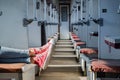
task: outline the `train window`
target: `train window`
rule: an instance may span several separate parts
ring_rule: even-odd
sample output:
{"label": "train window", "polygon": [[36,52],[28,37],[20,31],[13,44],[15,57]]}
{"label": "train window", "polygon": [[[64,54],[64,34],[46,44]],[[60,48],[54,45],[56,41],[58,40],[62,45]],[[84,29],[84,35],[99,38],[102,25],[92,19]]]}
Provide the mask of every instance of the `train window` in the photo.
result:
{"label": "train window", "polygon": [[61,7],[61,15],[62,21],[67,21],[67,7]]}
{"label": "train window", "polygon": [[40,7],[40,2],[36,2],[36,9],[39,9]]}
{"label": "train window", "polygon": [[80,11],[80,6],[78,6],[78,11]]}
{"label": "train window", "polygon": [[102,9],[102,13],[107,13],[107,9]]}
{"label": "train window", "polygon": [[83,13],[87,12],[86,11],[86,0],[84,0],[82,3],[83,9]]}
{"label": "train window", "polygon": [[50,11],[48,11],[48,15],[50,16]]}

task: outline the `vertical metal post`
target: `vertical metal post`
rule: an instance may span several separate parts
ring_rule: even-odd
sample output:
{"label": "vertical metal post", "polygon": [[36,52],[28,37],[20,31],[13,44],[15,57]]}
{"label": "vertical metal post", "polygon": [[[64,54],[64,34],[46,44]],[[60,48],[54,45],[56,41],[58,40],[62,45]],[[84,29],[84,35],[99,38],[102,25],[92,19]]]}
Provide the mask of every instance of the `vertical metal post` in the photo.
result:
{"label": "vertical metal post", "polygon": [[[28,18],[28,14],[29,4],[29,0],[26,0],[26,18]],[[26,28],[27,40],[27,45],[29,49],[29,30],[27,26]]]}
{"label": "vertical metal post", "polygon": [[37,18],[37,14],[36,5],[36,0],[33,0],[33,19]]}
{"label": "vertical metal post", "polygon": [[83,17],[83,0],[81,0],[81,21]]}
{"label": "vertical metal post", "polygon": [[76,16],[75,13],[75,8],[73,14],[74,14],[74,24],[75,22],[76,17],[75,16]]}
{"label": "vertical metal post", "polygon": [[46,19],[46,9],[47,7],[46,0],[44,0],[44,22]]}
{"label": "vertical metal post", "polygon": [[78,16],[79,18],[78,13],[78,3],[77,6],[77,23],[79,21]]}

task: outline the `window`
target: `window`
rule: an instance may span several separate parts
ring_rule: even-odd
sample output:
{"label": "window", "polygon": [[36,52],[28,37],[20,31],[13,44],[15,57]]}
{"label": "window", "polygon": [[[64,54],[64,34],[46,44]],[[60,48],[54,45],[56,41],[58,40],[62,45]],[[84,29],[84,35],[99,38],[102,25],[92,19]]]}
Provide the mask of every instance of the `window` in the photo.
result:
{"label": "window", "polygon": [[67,7],[61,7],[61,20],[63,21],[67,21]]}

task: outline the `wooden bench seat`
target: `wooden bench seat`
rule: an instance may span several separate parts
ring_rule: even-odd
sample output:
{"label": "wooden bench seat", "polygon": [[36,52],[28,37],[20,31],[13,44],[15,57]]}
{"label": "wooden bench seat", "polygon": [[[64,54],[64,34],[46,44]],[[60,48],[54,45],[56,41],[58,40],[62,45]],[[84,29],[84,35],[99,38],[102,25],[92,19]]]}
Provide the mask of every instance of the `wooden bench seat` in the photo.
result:
{"label": "wooden bench seat", "polygon": [[87,77],[89,77],[89,73],[88,68],[90,66],[88,66],[93,59],[98,59],[98,50],[93,48],[81,48],[79,52],[80,54],[80,59],[82,71],[83,71],[85,76],[87,73]]}
{"label": "wooden bench seat", "polygon": [[95,59],[97,60],[93,60],[91,63],[91,70],[95,72],[107,72],[120,73],[120,60],[106,59],[99,59],[101,60]]}
{"label": "wooden bench seat", "polygon": [[[111,74],[114,74],[114,73],[116,74],[117,73],[120,74],[120,60],[115,60],[115,59],[95,59],[95,60],[91,61],[91,64],[89,65],[90,66],[90,71],[92,72],[90,73],[91,79],[90,80],[96,80],[98,77],[97,77],[97,73],[99,72],[100,73],[102,72],[103,73],[104,72],[104,73],[111,73]],[[114,80],[117,80],[117,78],[116,79],[114,78],[113,79],[111,78],[111,80],[115,79]],[[103,80],[108,80],[103,78]],[[101,79],[102,80],[102,79]]]}
{"label": "wooden bench seat", "polygon": [[35,64],[31,64],[21,63],[12,63],[8,64],[7,63],[3,64],[0,64],[0,80],[3,79],[8,79],[13,80],[11,79],[18,80],[35,80]]}

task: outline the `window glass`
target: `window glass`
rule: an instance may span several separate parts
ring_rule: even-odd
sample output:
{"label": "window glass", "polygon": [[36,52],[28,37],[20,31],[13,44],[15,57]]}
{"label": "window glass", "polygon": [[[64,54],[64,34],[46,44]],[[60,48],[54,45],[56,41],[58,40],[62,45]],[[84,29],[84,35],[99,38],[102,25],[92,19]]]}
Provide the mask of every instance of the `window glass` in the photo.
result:
{"label": "window glass", "polygon": [[67,21],[67,7],[61,7],[61,17],[62,21]]}

